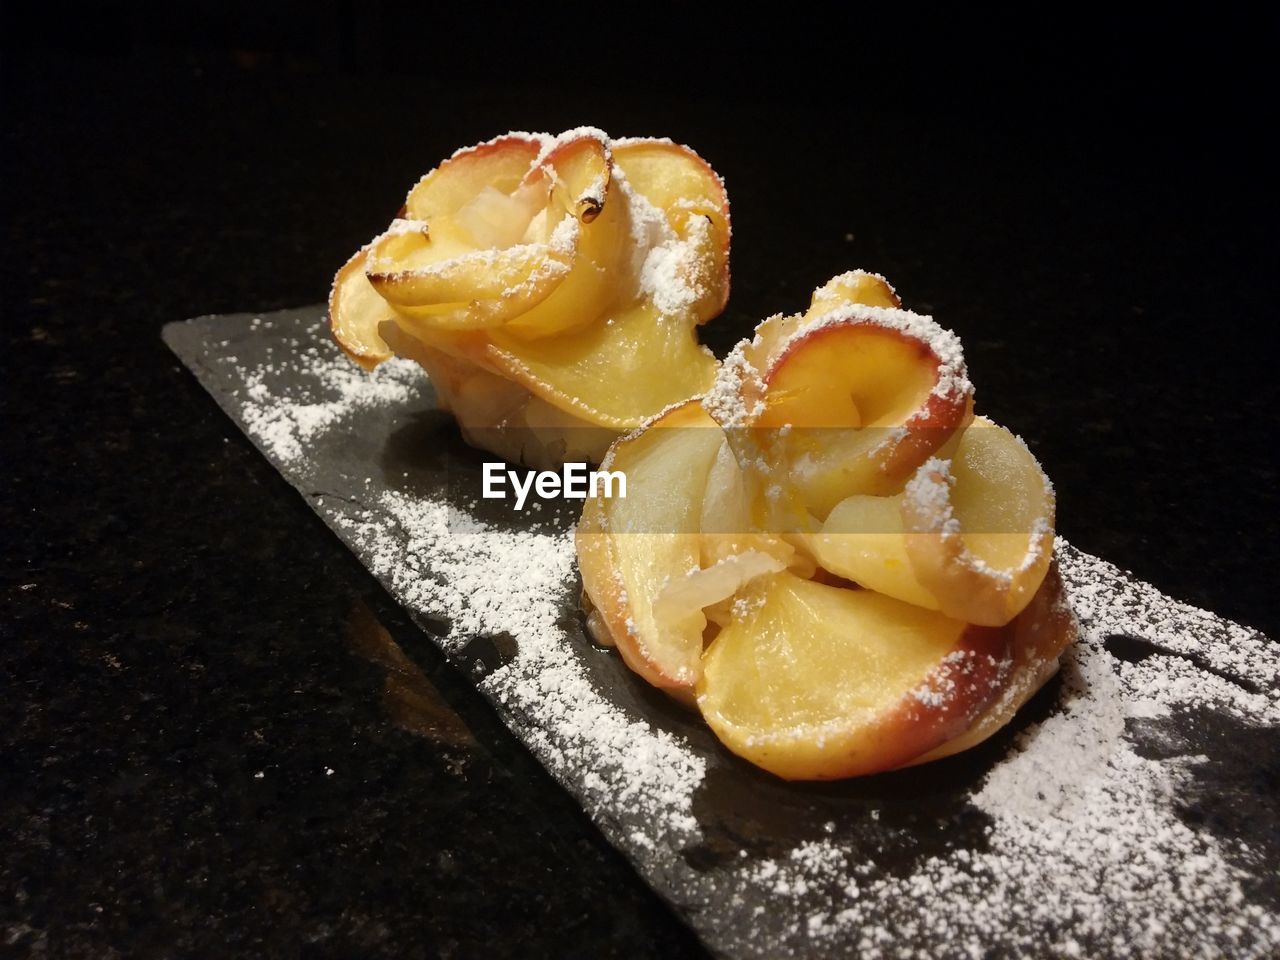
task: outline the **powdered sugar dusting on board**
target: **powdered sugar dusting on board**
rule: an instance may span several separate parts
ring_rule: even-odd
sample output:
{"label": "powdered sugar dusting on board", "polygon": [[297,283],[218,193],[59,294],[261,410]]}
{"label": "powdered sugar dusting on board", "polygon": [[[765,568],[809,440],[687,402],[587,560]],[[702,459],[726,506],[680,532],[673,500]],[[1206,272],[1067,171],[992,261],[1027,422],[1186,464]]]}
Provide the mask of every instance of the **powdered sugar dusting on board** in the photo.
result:
{"label": "powdered sugar dusting on board", "polygon": [[[764,850],[753,836],[709,866],[682,856],[712,826],[700,797],[714,778],[736,770],[720,751],[696,748],[624,709],[582,669],[586,640],[563,612],[574,603],[573,549],[564,533],[500,532],[478,523],[457,502],[372,490],[356,506],[346,488],[310,497],[316,508],[407,607],[453,621],[441,644],[457,661],[471,636],[507,632],[517,639],[517,657],[479,681],[550,770],[577,792],[589,813],[718,952],[748,956],[965,957],[969,956],[1268,957],[1280,951],[1276,865],[1257,829],[1219,829],[1186,814],[1187,805],[1222,788],[1223,742],[1196,735],[1205,722],[1231,721],[1241,735],[1271,737],[1280,723],[1280,649],[1258,633],[1174,600],[1058,540],[1056,553],[1083,635],[1064,660],[1056,696],[1017,736],[1005,757],[954,757],[949,764],[988,764],[937,819],[930,853],[890,869],[875,859],[903,828],[926,840],[931,818],[895,828],[892,805],[840,800],[841,825]],[[213,390],[296,485],[308,481],[310,441],[338,428],[345,437],[386,422],[406,392],[421,401],[419,368],[409,367],[367,396],[356,385],[370,381],[323,338],[318,311],[287,327],[262,320],[235,346],[215,331],[203,347],[201,377]],[[984,823],[981,842],[950,842],[945,834],[966,817]],[[1116,635],[1154,645],[1137,658],[1117,656]],[[1252,797],[1246,811],[1264,817],[1275,796]],[[913,796],[894,801],[924,807],[935,797]],[[734,803],[752,800],[746,780],[734,796]],[[805,791],[775,784],[793,798]]]}
{"label": "powdered sugar dusting on board", "polygon": [[[969,801],[990,818],[985,850],[960,849],[926,859],[907,875],[884,875],[836,838],[802,844],[785,856],[753,863],[744,873],[757,889],[785,893],[821,891],[822,906],[775,928],[788,953],[803,954],[819,945],[876,957],[983,956],[996,947],[1001,954],[1072,957],[1271,957],[1280,949],[1280,920],[1272,909],[1249,900],[1246,890],[1259,876],[1275,876],[1276,865],[1240,839],[1223,839],[1190,824],[1179,812],[1197,768],[1213,761],[1195,753],[1151,756],[1131,737],[1130,724],[1202,705],[1260,727],[1280,726],[1280,652],[1265,637],[1173,600],[1059,540],[1057,552],[1083,637],[1064,655],[1059,706],[1049,718],[1021,733],[1010,755],[994,766]],[[1117,635],[1144,638],[1262,688],[1258,693],[1174,655],[1124,663],[1107,650],[1107,638]]]}
{"label": "powdered sugar dusting on board", "polygon": [[[280,350],[279,360],[249,368],[240,366],[235,355],[223,359],[237,367],[243,379],[241,413],[252,436],[278,460],[288,462],[303,460],[309,440],[347,420],[357,411],[378,408],[388,409],[400,406],[421,395],[423,387],[421,368],[409,359],[391,358],[369,374],[341,356],[334,358],[332,344],[294,343],[295,349]],[[299,393],[296,384],[298,374],[305,370],[308,387]],[[252,322],[259,327],[265,322],[259,317]],[[290,383],[287,393],[281,391],[281,384]]]}
{"label": "powdered sugar dusting on board", "polygon": [[691,813],[692,794],[705,774],[705,761],[676,738],[626,714],[592,685],[560,620],[572,589],[575,551],[569,533],[503,532],[489,529],[449,504],[387,493],[377,502],[377,519],[348,518],[344,523],[370,557],[374,574],[389,580],[399,601],[420,614],[446,619],[451,627],[440,641],[447,651],[458,655],[468,641],[478,636],[508,635],[516,641],[517,656],[481,680],[481,686],[524,721],[525,741],[553,771],[582,782],[592,799],[641,813],[650,830],[646,843],[671,843],[698,830]]}
{"label": "powdered sugar dusting on board", "polygon": [[[574,546],[569,533],[503,532],[490,529],[450,503],[386,492],[335,520],[370,558],[367,562],[403,605],[418,613],[449,622],[449,632],[436,640],[455,657],[474,637],[506,634],[516,641],[517,657],[484,678],[479,685],[522,719],[522,737],[554,774],[575,779],[601,807],[622,804],[640,814],[646,828],[634,842],[652,849],[696,832],[690,801],[705,772],[705,760],[671,735],[629,716],[593,686],[578,657],[578,649],[559,622],[574,582]],[[232,391],[250,436],[277,461],[305,474],[310,441],[332,429],[353,430],[352,415],[377,408],[380,417],[423,397],[426,381],[418,364],[395,357],[368,374],[347,359],[332,342],[277,333],[271,320],[253,319],[252,330],[272,333],[281,348],[267,347],[270,361],[253,365],[228,352],[220,363],[240,385]]]}

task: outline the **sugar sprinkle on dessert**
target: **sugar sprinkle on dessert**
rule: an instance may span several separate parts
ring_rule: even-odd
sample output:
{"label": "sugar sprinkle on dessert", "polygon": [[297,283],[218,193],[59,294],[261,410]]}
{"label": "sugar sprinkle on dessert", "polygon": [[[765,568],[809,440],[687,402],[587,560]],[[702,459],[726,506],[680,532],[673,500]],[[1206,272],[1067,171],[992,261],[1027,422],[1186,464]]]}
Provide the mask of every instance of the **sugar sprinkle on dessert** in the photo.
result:
{"label": "sugar sprinkle on dessert", "polygon": [[1077,630],[1051,557],[1055,500],[1041,467],[1020,439],[975,413],[960,340],[931,319],[901,309],[896,293],[880,275],[851,270],[817,288],[805,313],[768,318],[728,356],[709,394],[670,408],[611,446],[605,463],[628,474],[630,490],[625,503],[588,497],[576,535],[585,604],[628,666],[650,683],[695,703],[709,726],[731,752],[784,779],[834,779],[878,773],[968,750],[996,732],[1049,677]]}
{"label": "sugar sprinkle on dessert", "polygon": [[[957,957],[1001,953],[1064,957],[1272,957],[1280,950],[1278,911],[1258,892],[1274,882],[1274,865],[1263,848],[1221,837],[1182,817],[1183,808],[1215,783],[1215,761],[1175,738],[1179,723],[1196,709],[1272,737],[1280,725],[1280,646],[1259,633],[1183,603],[1058,539],[1054,552],[1082,632],[1063,660],[1062,682],[1047,719],[1026,728],[970,793],[967,804],[990,820],[983,849],[947,848],[899,874],[884,873],[867,849],[835,827],[760,860],[746,848],[706,871],[691,868],[679,851],[700,836],[692,803],[706,773],[706,762],[683,738],[663,736],[623,711],[572,665],[584,646],[576,628],[552,625],[546,598],[572,591],[571,544],[562,535],[488,533],[463,510],[433,499],[398,504],[375,497],[366,509],[350,507],[346,534],[371,553],[396,599],[414,611],[460,624],[445,645],[456,652],[466,630],[533,636],[536,644],[508,667],[502,683],[510,711],[537,724],[540,759],[566,784],[589,783],[579,798],[612,841],[636,860],[649,880],[684,902],[701,904],[699,927],[721,952],[801,958],[817,950],[876,958],[936,958],[939,943]],[[277,360],[258,366],[227,356],[218,365],[241,389],[240,406],[253,439],[288,469],[306,476],[308,449],[301,441],[351,422],[386,399],[367,395],[336,348],[274,329],[264,317],[258,331],[278,340]],[[1117,658],[1107,644],[1115,636],[1134,637],[1160,651],[1135,663]],[[491,577],[482,605],[448,582]],[[492,551],[461,550],[441,529],[473,531],[473,543],[492,543]],[[561,664],[549,677],[561,694],[547,700],[536,674],[544,663]],[[293,425],[310,422],[315,403],[337,403],[306,437]],[[891,836],[894,826],[875,807],[866,814],[867,827]],[[492,578],[495,554],[524,576]],[[617,827],[623,812],[639,812],[638,826]],[[418,375],[402,389],[420,390]],[[752,910],[744,898],[764,899]]]}
{"label": "sugar sprinkle on dessert", "polygon": [[599,460],[612,439],[675,401],[707,389],[714,375],[715,359],[697,340],[696,328],[722,312],[729,292],[729,206],[722,179],[693,150],[664,139],[612,139],[594,127],[579,127],[557,136],[516,131],[457,152],[415,183],[389,227],[351,257],[335,277],[329,304],[331,334],[356,363],[371,369],[396,354],[420,364],[433,381],[442,408],[453,413],[467,442],[516,462],[551,470],[566,461]]}

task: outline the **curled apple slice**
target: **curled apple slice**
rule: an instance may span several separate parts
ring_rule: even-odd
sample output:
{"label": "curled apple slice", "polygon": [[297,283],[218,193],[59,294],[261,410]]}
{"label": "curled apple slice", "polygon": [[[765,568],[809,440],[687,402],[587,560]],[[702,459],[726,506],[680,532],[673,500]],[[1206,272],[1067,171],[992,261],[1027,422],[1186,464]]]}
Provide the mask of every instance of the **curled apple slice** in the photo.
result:
{"label": "curled apple slice", "polygon": [[332,334],[342,348],[354,361],[368,371],[392,356],[391,349],[379,332],[380,323],[394,318],[394,311],[377,293],[364,274],[367,247],[357,251],[337,273],[329,298],[329,315]]}
{"label": "curled apple slice", "polygon": [[[610,192],[610,160],[606,144],[593,132],[560,138],[529,161],[529,144],[518,138],[454,157],[412,190],[406,208],[421,219],[396,221],[372,246],[367,267],[370,282],[384,298],[425,327],[449,330],[495,327],[523,316],[524,329],[546,334],[584,321],[603,307],[604,290],[598,278],[613,269],[604,251],[620,249],[626,217],[614,216],[607,229],[590,230],[595,237],[586,263],[578,264],[583,228],[598,219]],[[572,296],[532,317],[528,314],[549,298],[570,278],[576,279]],[[521,163],[525,164],[524,176],[507,192]],[[583,290],[582,277],[597,279]]]}
{"label": "curled apple slice", "polygon": [[[751,339],[739,342],[729,353],[718,372],[715,390],[704,399],[704,406],[726,430],[740,431],[750,427],[765,410],[765,374],[797,331],[813,319],[817,305],[821,304],[820,312],[824,313],[841,306],[861,305],[899,307],[900,303],[894,290],[882,276],[856,270],[837,276],[814,292],[809,310],[801,314],[771,316],[760,323]],[[743,462],[755,458],[757,447],[740,442],[750,439],[748,434],[731,435],[731,441]]]}
{"label": "curled apple slice", "polygon": [[513,318],[504,331],[515,338],[541,338],[585,326],[596,320],[619,300],[621,285],[617,283],[629,240],[630,214],[626,198],[613,182],[608,154],[599,140],[584,138],[567,142],[550,154],[545,163],[554,184],[547,211],[580,225],[569,270],[549,296]]}
{"label": "curled apple slice", "polygon": [[708,566],[724,557],[740,551],[733,548],[733,544],[752,531],[749,499],[743,476],[727,440],[722,441],[708,477],[706,488],[701,499],[700,529],[704,542],[704,555]]}
{"label": "curled apple slice", "polygon": [[761,576],[785,570],[785,565],[776,555],[764,551],[747,549],[724,557],[708,567],[692,568],[683,576],[667,582],[654,601],[654,617],[675,620],[731,599],[750,582]]}
{"label": "curled apple slice", "polygon": [[785,346],[801,327],[810,323],[817,317],[846,306],[859,305],[896,309],[901,308],[901,302],[895,290],[883,276],[862,270],[852,270],[836,276],[813,292],[809,308],[802,314],[773,316],[762,322],[746,346],[748,359],[760,372],[769,370]]}
{"label": "curled apple slice", "polygon": [[1052,558],[1055,499],[1053,489],[1036,459],[1017,436],[983,418],[977,418],[961,437],[954,456],[948,461],[934,459],[924,464],[906,488],[902,503],[906,551],[920,584],[937,599],[943,612],[976,623],[998,626],[1009,622],[1026,606],[1041,585]]}
{"label": "curled apple slice", "polygon": [[972,393],[958,339],[926,317],[881,304],[897,304],[896,292],[878,275],[856,271],[838,276],[816,291],[809,310],[804,315],[766,319],[753,339],[739,344],[724,362],[705,404],[726,430],[751,492],[753,514],[762,525],[780,532],[812,533],[838,502],[853,494],[880,495],[896,493],[921,463],[945,444],[972,417]]}
{"label": "curled apple slice", "polygon": [[[331,325],[335,336],[356,361],[370,368],[403,344],[428,370],[473,387],[503,377],[520,389],[502,392],[503,421],[488,426],[499,433],[542,422],[563,439],[570,428],[630,430],[673,403],[707,390],[714,376],[714,357],[697,343],[695,328],[723,308],[728,291],[729,212],[722,182],[690,149],[659,140],[612,141],[595,128],[579,128],[557,136],[513,134],[458,152],[420,180],[409,193],[399,218],[338,274],[332,296]],[[452,404],[470,438],[484,435],[479,416],[496,405],[470,402],[476,391],[450,390]],[[499,437],[493,442],[504,451],[521,448],[522,440]],[[394,327],[406,336],[390,337],[385,328]]]}
{"label": "curled apple slice", "polygon": [[[612,154],[630,189],[661,214],[685,249],[646,258],[639,268],[641,282],[661,294],[660,285],[668,284],[667,294],[673,289],[676,310],[690,310],[700,324],[719,314],[727,303],[730,287],[729,253],[731,234],[729,203],[723,182],[706,161],[690,148],[666,140],[634,138],[615,142]],[[654,222],[651,211],[642,210],[633,215],[633,221],[641,230],[661,232],[661,225]],[[659,306],[674,306],[665,299]]]}
{"label": "curled apple slice", "polygon": [[907,552],[901,495],[886,497],[855,495],[840,502],[830,513],[819,532],[806,538],[804,542],[817,564],[824,569],[867,588],[926,609],[939,610],[939,601],[920,584]]}
{"label": "curled apple slice", "polygon": [[705,653],[702,677],[696,688],[698,705],[707,722],[730,751],[785,779],[832,779],[891,770],[959,735],[997,698],[1009,674],[1009,632],[974,626],[865,590],[852,590],[804,580],[784,572],[765,577],[747,592],[744,615],[725,626]]}
{"label": "curled apple slice", "polygon": [[611,151],[601,130],[581,131],[575,136],[562,136],[554,147],[546,152],[541,162],[528,178],[537,180],[543,175],[550,180],[551,188],[548,203],[552,210],[562,212],[586,224],[594,222],[600,213],[609,193],[612,176]]}
{"label": "curled apple slice", "polygon": [[782,536],[757,529],[752,520],[750,503],[742,472],[726,439],[722,443],[708,476],[701,506],[700,524],[703,568],[712,568],[743,554],[761,554],[772,558],[778,569],[787,569],[805,578],[814,575],[815,568],[811,557]]}
{"label": "curled apple slice", "polygon": [[421,178],[409,192],[405,202],[405,215],[410,218],[429,222],[437,217],[452,215],[486,191],[492,190],[505,196],[513,194],[521,185],[543,149],[543,138],[525,134],[510,134],[478,145],[460,150]]}
{"label": "curled apple slice", "polygon": [[546,299],[569,273],[576,246],[574,224],[547,242],[526,243],[501,249],[464,249],[462,242],[446,243],[431,235],[428,228],[405,229],[412,221],[400,221],[373,242],[366,263],[367,278],[378,294],[403,315],[428,326],[451,330],[498,326]]}
{"label": "curled apple slice", "polygon": [[824,518],[836,503],[852,494],[886,494],[895,491],[928,456],[942,446],[971,416],[972,387],[967,378],[958,340],[928,319],[905,311],[851,305],[828,313],[790,337],[764,377],[764,407],[755,425],[764,429],[789,427],[777,457],[786,464],[793,485],[810,513]]}
{"label": "curled apple slice", "polygon": [[607,321],[556,336],[530,340],[511,336],[504,328],[491,332],[483,360],[554,405],[594,423],[622,430],[633,428],[655,412],[706,390],[715,378],[715,358],[697,342],[692,323],[665,322],[654,303],[644,300],[614,313]]}
{"label": "curled apple slice", "polygon": [[721,433],[694,400],[667,410],[643,429],[615,443],[603,461],[600,470],[626,473],[626,497],[589,497],[575,536],[584,590],[626,663],[654,686],[670,689],[691,687],[700,675],[706,618],[701,609],[684,604],[661,604],[657,602],[672,581],[699,567],[698,507],[706,479],[721,442]]}
{"label": "curled apple slice", "polygon": [[923,763],[958,753],[980,744],[1005,726],[1015,714],[1058,670],[1060,654],[1078,637],[1079,625],[1066,597],[1064,586],[1056,562],[1051,564],[1039,588],[1028,604],[1010,625],[1013,632],[1010,655],[1013,663],[1012,672],[1000,695],[973,721],[965,732],[915,759],[910,765]]}

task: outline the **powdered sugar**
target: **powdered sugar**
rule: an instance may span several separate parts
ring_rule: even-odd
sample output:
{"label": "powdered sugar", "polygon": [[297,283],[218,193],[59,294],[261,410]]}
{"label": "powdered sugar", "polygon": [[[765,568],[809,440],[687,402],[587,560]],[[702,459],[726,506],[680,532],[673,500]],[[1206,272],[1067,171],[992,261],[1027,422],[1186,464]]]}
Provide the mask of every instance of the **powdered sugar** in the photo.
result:
{"label": "powdered sugar", "polygon": [[680,238],[663,212],[633,187],[621,168],[614,168],[613,184],[627,205],[630,223],[631,259],[629,274],[633,279],[636,295],[649,297],[662,316],[685,316],[691,311],[706,292],[699,279],[699,268],[710,246],[711,225],[705,217],[695,216],[689,218],[686,237]]}
{"label": "powdered sugar", "polygon": [[950,497],[955,481],[950,468],[950,461],[931,456],[917,471],[907,483],[904,490],[907,500],[916,505],[922,514],[936,520],[936,528],[944,532],[958,532],[958,523],[954,519]]}
{"label": "powdered sugar", "polygon": [[[1006,756],[980,751],[946,761],[975,778],[939,811],[939,799],[917,793],[881,802],[871,782],[825,806],[810,835],[761,852],[762,837],[743,837],[722,862],[696,866],[682,853],[704,838],[723,811],[703,796],[717,776],[735,788],[730,805],[785,797],[787,814],[802,812],[807,789],[741,777],[720,748],[697,745],[658,729],[658,717],[632,708],[587,668],[596,653],[563,611],[574,604],[573,548],[564,532],[498,531],[480,523],[443,493],[415,496],[354,482],[311,501],[407,608],[452,621],[440,644],[459,661],[473,636],[506,633],[516,639],[516,656],[479,681],[546,766],[581,798],[589,813],[718,952],[754,956],[963,956],[1266,957],[1280,951],[1280,924],[1262,894],[1275,888],[1275,865],[1257,842],[1182,815],[1189,798],[1218,788],[1219,742],[1198,735],[1194,710],[1268,736],[1280,722],[1280,650],[1262,635],[1176,601],[1058,540],[1057,554],[1083,637],[1065,656],[1056,696],[1018,736]],[[310,491],[310,444],[338,426],[348,436],[386,422],[389,409],[423,398],[419,368],[392,361],[371,378],[354,368],[321,334],[319,310],[289,328],[257,320],[241,342],[209,340],[201,375],[293,482]],[[941,839],[965,817],[985,823],[981,842],[939,843],[906,865],[887,870],[877,858],[893,840],[903,806],[933,811],[912,822],[913,837]],[[1158,645],[1134,663],[1112,653],[1115,634]]]}
{"label": "powdered sugar", "polygon": [[639,272],[639,286],[642,293],[649,297],[663,316],[680,316],[688,314],[707,293],[698,278],[700,265],[711,245],[711,223],[703,216],[694,216],[687,223],[688,236],[681,240],[667,242],[650,248]]}
{"label": "powdered sugar", "polygon": [[688,281],[692,266],[696,266],[696,254],[691,244],[673,243],[654,247],[648,251],[639,274],[639,286],[641,291],[651,297],[655,305],[663,315],[678,315],[689,310],[699,297],[701,292]]}
{"label": "powdered sugar", "polygon": [[576,218],[571,216],[564,216],[551,232],[548,242],[550,249],[561,254],[571,254],[576,248],[581,236],[582,229],[580,221]]}
{"label": "powdered sugar", "polygon": [[644,262],[652,249],[673,244],[676,240],[675,233],[663,212],[635,189],[622,169],[615,167],[612,184],[626,201],[629,217],[629,233],[633,258],[630,267],[630,273],[637,278],[642,271]]}
{"label": "powdered sugar", "polygon": [[574,546],[569,533],[495,532],[448,504],[387,493],[375,505],[376,520],[351,517],[342,521],[368,556],[373,573],[389,581],[397,599],[415,612],[447,620],[450,625],[440,644],[455,655],[475,636],[509,635],[517,642],[517,656],[480,681],[483,688],[524,721],[522,731],[527,743],[552,771],[581,783],[595,800],[639,812],[648,826],[647,843],[669,843],[698,829],[691,815],[691,796],[705,773],[705,761],[677,739],[627,715],[592,684],[560,621],[573,582]]}
{"label": "powdered sugar", "polygon": [[[396,407],[421,394],[422,386],[421,368],[410,360],[391,358],[369,374],[342,358],[339,363],[319,362],[320,348],[314,345],[298,346],[298,353],[284,352],[280,361],[243,371],[242,416],[251,435],[279,461],[289,462],[303,459],[309,441],[349,418],[358,410]],[[287,395],[280,392],[277,383],[294,381],[299,369],[308,369],[311,382],[303,395],[292,388]],[[332,349],[326,344],[323,351],[328,354]]]}
{"label": "powdered sugar", "polygon": [[541,145],[540,152],[531,167],[536,168],[543,165],[554,151],[564,145],[580,139],[594,139],[599,141],[604,148],[607,156],[609,152],[610,138],[603,130],[592,126],[580,126],[555,135],[545,133],[523,134],[509,134],[509,136],[523,135],[539,141]]}
{"label": "powdered sugar", "polygon": [[370,242],[374,246],[384,239],[412,235],[429,236],[429,226],[427,221],[402,218],[395,218],[384,232]]}
{"label": "powdered sugar", "polygon": [[[945,955],[981,957],[990,950],[1040,956],[1184,957],[1189,956],[1271,957],[1280,947],[1280,918],[1245,895],[1249,879],[1276,869],[1240,839],[1216,837],[1179,817],[1180,804],[1204,755],[1145,756],[1126,724],[1194,706],[1207,706],[1265,727],[1280,724],[1280,695],[1275,688],[1280,651],[1258,634],[1171,600],[1059,540],[1058,555],[1084,635],[1065,655],[1060,705],[1048,719],[1023,731],[1010,755],[994,766],[970,801],[991,819],[985,850],[960,849],[927,859],[906,876],[879,875],[872,863],[834,839],[821,840],[748,868],[749,882],[762,890],[823,890],[827,904],[777,931],[796,952],[827,944],[867,956],[930,957]],[[1124,664],[1107,651],[1106,638],[1116,634],[1147,637],[1267,684],[1267,693],[1255,693],[1175,658]]]}
{"label": "powdered sugar", "polygon": [[733,348],[718,368],[713,386],[702,399],[703,408],[726,430],[740,430],[749,426],[763,411],[764,384],[761,375],[746,354],[750,341],[742,341]]}
{"label": "powdered sugar", "polygon": [[896,288],[882,273],[856,268],[835,276],[828,280],[818,292],[839,290],[843,287],[850,288],[856,288],[860,280],[869,279],[879,282],[895,298],[899,299]]}
{"label": "powdered sugar", "polygon": [[972,696],[973,689],[993,691],[1003,688],[1013,666],[1012,660],[997,658],[964,648],[947,654],[924,682],[907,694],[923,708],[941,709],[967,701],[973,704],[968,714],[971,721],[987,698]]}

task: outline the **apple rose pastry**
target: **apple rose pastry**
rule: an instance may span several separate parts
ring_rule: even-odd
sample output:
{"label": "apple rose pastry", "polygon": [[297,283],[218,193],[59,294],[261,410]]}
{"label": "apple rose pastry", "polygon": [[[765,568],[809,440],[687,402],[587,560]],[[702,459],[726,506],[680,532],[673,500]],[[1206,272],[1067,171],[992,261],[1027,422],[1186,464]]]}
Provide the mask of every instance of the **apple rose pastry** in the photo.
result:
{"label": "apple rose pastry", "polygon": [[676,401],[708,390],[715,375],[715,358],[697,342],[695,327],[720,313],[728,297],[729,210],[723,183],[706,163],[688,148],[658,139],[609,140],[601,131],[583,128],[557,136],[515,133],[458,152],[421,179],[410,191],[400,217],[338,270],[329,304],[334,338],[355,361],[370,369],[395,354],[415,359],[427,371],[442,406],[452,411],[469,443],[531,466],[553,469],[566,460],[599,460],[611,441]]}
{"label": "apple rose pastry", "polygon": [[576,537],[590,630],[647,681],[695,704],[730,751],[786,779],[829,779],[869,774],[932,760],[976,745],[1001,728],[1056,669],[1060,653],[1078,632],[1052,557],[1055,497],[1041,467],[1018,438],[975,413],[960,341],[927,317],[903,311],[892,288],[879,276],[854,271],[819,288],[805,314],[769,318],[728,356],[706,395],[674,405],[612,445],[602,466],[627,475],[626,499],[588,498]]}

